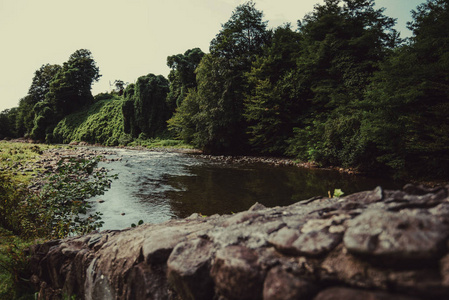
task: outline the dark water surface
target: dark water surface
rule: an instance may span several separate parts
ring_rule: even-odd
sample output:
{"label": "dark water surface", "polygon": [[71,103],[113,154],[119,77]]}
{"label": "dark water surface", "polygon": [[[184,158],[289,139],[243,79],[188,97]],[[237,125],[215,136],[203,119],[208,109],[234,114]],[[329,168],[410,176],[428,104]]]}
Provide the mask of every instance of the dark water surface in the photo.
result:
{"label": "dark water surface", "polygon": [[225,214],[246,210],[257,201],[268,207],[283,206],[316,196],[327,196],[328,192],[337,188],[348,194],[374,188],[379,185],[386,189],[399,188],[401,184],[386,180],[343,174],[335,171],[312,169],[305,169],[292,166],[276,166],[260,163],[247,163],[229,164],[205,159],[197,156],[185,154],[118,149],[116,154],[108,157],[122,160],[100,164],[110,170],[110,174],[119,174],[119,179],[113,182],[111,188],[103,195],[94,198],[94,209],[103,213],[104,229],[123,229],[141,220],[147,223],[159,223],[170,219],[186,217],[196,212],[204,215]]}

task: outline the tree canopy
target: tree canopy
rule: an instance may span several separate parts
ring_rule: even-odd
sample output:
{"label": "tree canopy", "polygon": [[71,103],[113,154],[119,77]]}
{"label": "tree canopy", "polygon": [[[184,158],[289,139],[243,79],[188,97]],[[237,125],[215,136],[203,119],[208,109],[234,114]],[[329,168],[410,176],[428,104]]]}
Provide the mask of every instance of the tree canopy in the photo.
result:
{"label": "tree canopy", "polygon": [[[150,73],[125,86],[122,81],[116,81],[118,90],[96,96],[97,101],[118,97],[113,101],[122,101],[121,110],[124,131],[131,137],[150,138],[166,134],[166,127],[174,135],[209,153],[245,153],[286,155],[326,166],[337,166],[403,177],[431,176],[440,178],[449,176],[449,45],[449,0],[426,0],[413,11],[409,27],[414,35],[403,41],[394,29],[395,20],[385,14],[385,9],[376,9],[374,0],[324,0],[298,22],[296,29],[287,23],[271,30],[253,0],[237,6],[210,44],[209,53],[203,53],[198,47],[167,57],[168,79]],[[0,113],[0,135],[30,135],[35,138],[50,141],[56,124],[62,118],[94,102],[90,90],[92,83],[99,79],[99,70],[89,50],[82,49],[75,52],[63,66],[44,65],[36,72],[28,94],[21,99],[18,108]]]}

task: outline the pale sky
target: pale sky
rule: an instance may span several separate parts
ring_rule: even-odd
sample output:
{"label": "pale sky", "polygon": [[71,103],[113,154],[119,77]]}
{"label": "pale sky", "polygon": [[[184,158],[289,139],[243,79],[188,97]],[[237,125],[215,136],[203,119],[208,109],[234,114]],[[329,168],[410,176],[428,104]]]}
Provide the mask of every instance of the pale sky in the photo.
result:
{"label": "pale sky", "polygon": [[[182,53],[189,49],[197,47],[208,53],[210,41],[219,33],[221,27],[229,18],[236,7],[247,1],[241,0],[95,0],[0,0],[0,111],[17,106],[20,99],[27,95],[35,71],[45,64],[63,64],[73,52],[79,49],[90,49],[102,75],[101,80],[93,85],[92,91],[93,95],[111,90],[109,83],[117,79],[132,83],[139,77],[151,73],[167,76],[169,72],[166,62],[167,56]],[[276,27],[290,21],[295,29],[297,21],[313,10],[313,6],[323,0],[255,0],[256,8],[263,11],[269,27]],[[411,20],[410,11],[426,0],[376,0],[377,7],[386,7],[385,15],[398,19],[396,29],[402,33],[401,37],[409,36],[410,32],[405,27],[406,22]]]}

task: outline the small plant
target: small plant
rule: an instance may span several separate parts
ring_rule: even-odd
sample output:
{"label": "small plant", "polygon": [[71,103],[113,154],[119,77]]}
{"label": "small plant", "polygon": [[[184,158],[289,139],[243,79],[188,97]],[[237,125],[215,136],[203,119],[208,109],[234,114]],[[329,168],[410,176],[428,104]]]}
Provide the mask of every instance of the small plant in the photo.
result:
{"label": "small plant", "polygon": [[334,189],[333,196],[331,196],[331,192],[329,190],[328,192],[329,198],[339,198],[344,195],[344,192],[340,189]]}
{"label": "small plant", "polygon": [[145,223],[144,222],[143,220],[139,220],[138,224],[137,225],[134,223],[131,224],[131,228],[132,226],[133,228],[141,225]]}

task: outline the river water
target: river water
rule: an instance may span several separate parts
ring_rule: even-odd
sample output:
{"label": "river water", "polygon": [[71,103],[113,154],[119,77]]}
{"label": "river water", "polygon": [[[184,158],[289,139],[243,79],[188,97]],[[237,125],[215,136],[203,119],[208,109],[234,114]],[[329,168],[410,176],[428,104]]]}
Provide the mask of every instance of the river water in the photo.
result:
{"label": "river water", "polygon": [[93,210],[102,212],[103,229],[124,229],[142,220],[146,223],[159,223],[175,218],[183,218],[195,213],[206,215],[234,213],[249,209],[256,201],[269,207],[287,205],[316,196],[327,196],[328,192],[338,188],[346,194],[374,188],[379,185],[386,189],[399,188],[402,184],[391,181],[344,174],[334,171],[315,169],[308,169],[292,166],[277,166],[261,163],[227,163],[208,159],[189,154],[117,149],[116,154],[107,156],[116,161],[100,163],[100,167],[104,167],[110,170],[110,174],[118,174],[118,179],[113,181],[111,187],[104,195],[92,198]]}

